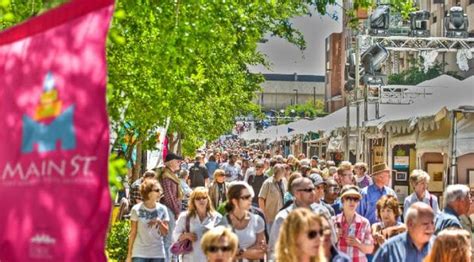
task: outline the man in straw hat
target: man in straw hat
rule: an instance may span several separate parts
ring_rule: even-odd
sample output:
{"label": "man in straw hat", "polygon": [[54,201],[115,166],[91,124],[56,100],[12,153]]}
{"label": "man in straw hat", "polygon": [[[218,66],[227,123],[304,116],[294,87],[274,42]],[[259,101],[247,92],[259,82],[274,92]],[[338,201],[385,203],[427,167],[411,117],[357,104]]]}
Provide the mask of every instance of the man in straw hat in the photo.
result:
{"label": "man in straw hat", "polygon": [[373,184],[367,187],[363,188],[361,192],[362,198],[359,206],[356,212],[363,216],[369,220],[370,224],[374,224],[377,220],[376,215],[376,203],[382,196],[387,195],[392,195],[397,197],[394,190],[387,186],[389,184],[391,175],[391,171],[385,163],[381,163],[373,166],[371,177],[372,175]]}

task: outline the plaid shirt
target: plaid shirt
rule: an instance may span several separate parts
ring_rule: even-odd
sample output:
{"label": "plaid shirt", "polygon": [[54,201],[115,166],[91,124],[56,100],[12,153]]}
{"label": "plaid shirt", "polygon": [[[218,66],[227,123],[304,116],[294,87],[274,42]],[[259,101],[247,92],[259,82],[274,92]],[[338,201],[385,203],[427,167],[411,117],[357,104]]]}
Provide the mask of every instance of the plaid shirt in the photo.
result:
{"label": "plaid shirt", "polygon": [[365,254],[357,248],[348,245],[346,239],[349,235],[349,228],[351,225],[355,225],[355,237],[359,240],[364,244],[370,245],[374,242],[372,237],[370,224],[368,220],[360,215],[356,213],[352,223],[348,224],[345,218],[342,213],[332,218],[334,224],[340,232],[340,237],[337,246],[341,251],[345,253],[350,257],[352,262],[364,262],[368,261]]}
{"label": "plaid shirt", "polygon": [[140,191],[140,186],[144,179],[140,178],[133,183],[132,184],[130,190],[130,201],[132,206],[136,204],[137,204],[137,200],[143,201]]}

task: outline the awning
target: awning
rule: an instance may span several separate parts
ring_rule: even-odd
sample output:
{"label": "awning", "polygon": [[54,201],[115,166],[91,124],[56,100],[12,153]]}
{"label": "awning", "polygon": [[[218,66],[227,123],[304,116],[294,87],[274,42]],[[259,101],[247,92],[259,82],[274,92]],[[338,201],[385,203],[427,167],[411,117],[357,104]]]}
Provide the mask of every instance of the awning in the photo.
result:
{"label": "awning", "polygon": [[445,153],[449,154],[450,150],[449,146],[450,146],[451,121],[447,118],[443,118],[439,123],[439,127],[437,130],[425,131],[419,131],[418,136],[416,143],[417,155],[421,156],[423,154],[427,152],[434,152]]}
{"label": "awning", "polygon": [[457,132],[458,130],[457,137],[457,156],[460,156],[471,153],[474,153],[474,114],[464,114],[468,117],[460,120],[457,124]]}
{"label": "awning", "polygon": [[417,144],[418,132],[419,131],[415,130],[412,132],[407,134],[395,135],[391,136],[389,139],[389,144],[390,148],[392,148],[397,145],[402,145]]}

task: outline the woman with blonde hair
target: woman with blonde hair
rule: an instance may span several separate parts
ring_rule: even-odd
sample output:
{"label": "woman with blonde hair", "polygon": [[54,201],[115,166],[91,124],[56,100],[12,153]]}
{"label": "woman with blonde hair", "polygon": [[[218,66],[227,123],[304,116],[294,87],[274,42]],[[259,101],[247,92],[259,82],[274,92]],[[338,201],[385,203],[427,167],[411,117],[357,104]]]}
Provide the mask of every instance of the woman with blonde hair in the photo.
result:
{"label": "woman with blonde hair", "polygon": [[321,217],[308,209],[302,208],[297,208],[290,213],[283,223],[276,245],[276,260],[280,262],[303,262],[326,261],[324,254],[322,238],[323,236],[323,222]]}
{"label": "woman with blonde hair", "polygon": [[216,169],[213,175],[214,179],[213,180],[208,187],[209,191],[209,195],[214,209],[218,209],[219,206],[226,201],[226,196],[228,188],[228,184],[225,180],[225,171],[222,169]]}
{"label": "woman with blonde hair", "polygon": [[435,215],[439,213],[438,200],[436,196],[432,194],[428,191],[428,187],[430,180],[430,175],[422,169],[416,169],[411,172],[409,179],[410,184],[414,190],[412,194],[405,198],[404,203],[404,217],[408,209],[413,203],[420,201],[425,203],[429,205],[434,210]]}
{"label": "woman with blonde hair", "polygon": [[448,228],[440,232],[437,236],[435,240],[432,248],[429,254],[425,257],[424,262],[471,262],[471,256],[470,233],[463,229]]}
{"label": "woman with blonde hair", "polygon": [[219,226],[206,232],[203,236],[201,242],[201,248],[206,256],[208,262],[220,261],[225,262],[231,262],[236,254],[238,246],[238,239],[236,235],[230,229],[223,226]]}
{"label": "woman with blonde hair", "polygon": [[193,249],[191,253],[183,255],[182,261],[206,261],[204,253],[199,244],[202,237],[205,232],[223,223],[222,216],[213,209],[207,188],[201,187],[196,187],[191,194],[188,205],[188,210],[180,214],[176,223],[176,227],[173,233],[173,239],[175,242],[187,239],[192,242]]}

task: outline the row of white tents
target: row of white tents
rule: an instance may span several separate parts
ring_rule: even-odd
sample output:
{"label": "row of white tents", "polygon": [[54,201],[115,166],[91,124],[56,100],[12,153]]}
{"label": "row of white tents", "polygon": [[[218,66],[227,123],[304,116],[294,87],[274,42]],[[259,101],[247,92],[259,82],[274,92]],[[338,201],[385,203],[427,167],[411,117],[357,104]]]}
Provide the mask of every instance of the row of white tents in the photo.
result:
{"label": "row of white tents", "polygon": [[[461,81],[448,75],[443,75],[434,79],[423,82],[415,86],[402,86],[413,93],[426,94],[413,97],[411,104],[379,104],[379,118],[375,119],[375,104],[368,104],[368,121],[363,123],[363,106],[360,106],[360,126],[380,130],[384,129],[390,132],[403,133],[410,133],[416,126],[421,130],[427,130],[434,125],[440,125],[432,117],[461,108],[474,108],[474,76]],[[253,140],[265,141],[269,143],[281,140],[288,140],[297,135],[305,134],[309,132],[323,132],[323,138],[329,138],[336,130],[345,128],[347,111],[344,107],[324,117],[311,120],[302,119],[285,125],[272,126],[260,132],[253,129],[241,134],[241,138],[248,141]],[[458,137],[462,142],[458,144],[458,153],[469,153],[474,152],[474,121],[464,118],[458,125]],[[350,124],[353,129],[356,125],[356,106],[350,106]],[[387,86],[393,88],[397,88],[401,86]]]}

